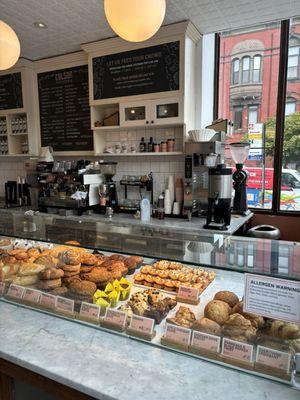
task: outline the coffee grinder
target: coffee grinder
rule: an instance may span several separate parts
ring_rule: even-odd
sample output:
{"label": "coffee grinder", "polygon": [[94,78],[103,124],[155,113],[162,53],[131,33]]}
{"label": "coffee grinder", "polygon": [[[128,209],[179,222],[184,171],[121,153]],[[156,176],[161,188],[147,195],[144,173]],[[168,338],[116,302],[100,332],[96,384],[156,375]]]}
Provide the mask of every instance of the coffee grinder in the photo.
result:
{"label": "coffee grinder", "polygon": [[230,225],[231,217],[231,209],[232,187],[232,170],[224,164],[220,164],[215,167],[209,169],[209,175],[208,204],[206,224],[203,228],[207,229],[220,230],[220,231],[227,230]]}
{"label": "coffee grinder", "polygon": [[248,209],[247,202],[247,194],[246,189],[247,185],[248,173],[247,171],[243,169],[243,164],[247,158],[249,153],[250,146],[249,142],[239,142],[235,143],[232,143],[229,145],[231,153],[233,159],[236,164],[236,169],[233,174],[232,178],[234,183],[233,185],[235,192],[233,203],[233,212],[239,214],[246,215],[250,213]]}

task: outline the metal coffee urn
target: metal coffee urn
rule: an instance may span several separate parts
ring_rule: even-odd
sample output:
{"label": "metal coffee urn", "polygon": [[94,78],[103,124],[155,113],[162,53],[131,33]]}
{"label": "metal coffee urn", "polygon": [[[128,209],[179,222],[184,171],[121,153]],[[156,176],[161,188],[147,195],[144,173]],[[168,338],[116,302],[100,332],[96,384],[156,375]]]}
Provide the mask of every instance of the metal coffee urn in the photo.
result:
{"label": "metal coffee urn", "polygon": [[232,184],[232,170],[224,164],[219,164],[217,167],[209,169],[209,184],[208,205],[206,225],[203,227],[206,229],[223,230],[227,230],[230,225],[231,215]]}

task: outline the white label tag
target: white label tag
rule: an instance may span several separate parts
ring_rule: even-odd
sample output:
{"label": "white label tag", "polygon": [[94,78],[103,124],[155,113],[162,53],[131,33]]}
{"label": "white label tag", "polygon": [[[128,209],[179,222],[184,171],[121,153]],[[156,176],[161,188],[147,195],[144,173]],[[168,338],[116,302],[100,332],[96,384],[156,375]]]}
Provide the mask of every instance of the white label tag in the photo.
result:
{"label": "white label tag", "polygon": [[8,290],[8,291],[7,295],[12,298],[18,299],[22,299],[25,289],[24,287],[12,284],[11,284]]}
{"label": "white label tag", "polygon": [[199,299],[199,289],[190,287],[180,286],[178,292],[178,297],[186,300],[195,301],[197,302]]}
{"label": "white label tag", "polygon": [[55,307],[56,300],[56,296],[46,293],[41,292],[40,301],[39,300],[40,305],[45,307],[49,309],[54,309]]}
{"label": "white label tag", "polygon": [[181,345],[189,346],[191,335],[191,329],[181,327],[167,323],[164,335],[164,338],[173,342],[175,342]]}
{"label": "white label tag", "polygon": [[56,300],[55,308],[59,311],[70,313],[74,313],[74,300],[69,299],[62,297],[58,296],[57,295]]}
{"label": "white label tag", "polygon": [[244,312],[255,313],[268,318],[277,319],[300,324],[300,282],[249,274],[245,273]]}
{"label": "white label tag", "polygon": [[252,362],[253,352],[253,346],[249,344],[232,340],[231,339],[223,338],[222,349],[222,355],[241,361],[246,362]]}
{"label": "white label tag", "polygon": [[154,327],[154,320],[149,318],[133,315],[131,319],[130,325],[129,328],[138,332],[146,334],[152,335]]}
{"label": "white label tag", "polygon": [[202,349],[218,353],[220,351],[220,347],[221,337],[197,331],[193,331],[191,345],[200,349]]}
{"label": "white label tag", "polygon": [[26,288],[23,295],[22,299],[29,302],[34,303],[39,303],[41,295],[41,292],[37,290],[29,288]]}
{"label": "white label tag", "polygon": [[286,371],[288,374],[290,369],[291,354],[262,346],[258,345],[257,349],[256,362],[270,367]]}
{"label": "white label tag", "polygon": [[106,311],[104,318],[105,322],[115,325],[120,326],[122,329],[125,325],[125,324],[127,316],[126,312],[121,311],[112,309],[111,308],[107,308]]}
{"label": "white label tag", "polygon": [[100,314],[100,307],[96,305],[84,302],[82,302],[81,305],[80,311],[80,315],[86,318],[94,319],[99,320]]}

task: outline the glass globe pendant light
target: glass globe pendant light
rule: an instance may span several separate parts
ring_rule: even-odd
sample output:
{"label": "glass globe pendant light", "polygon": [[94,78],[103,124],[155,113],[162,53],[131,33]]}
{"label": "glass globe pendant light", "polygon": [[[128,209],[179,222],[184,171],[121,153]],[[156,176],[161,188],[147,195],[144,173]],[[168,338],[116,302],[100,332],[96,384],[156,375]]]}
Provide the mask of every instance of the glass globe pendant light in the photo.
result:
{"label": "glass globe pendant light", "polygon": [[163,22],[166,10],[166,0],[104,0],[104,8],[106,17],[111,27],[117,35],[126,40],[132,42],[139,42],[144,41],[152,37],[159,29]]}
{"label": "glass globe pendant light", "polygon": [[20,54],[20,43],[18,38],[16,34],[12,28],[1,20],[0,21],[0,70],[4,70],[8,69],[14,65],[18,61]]}

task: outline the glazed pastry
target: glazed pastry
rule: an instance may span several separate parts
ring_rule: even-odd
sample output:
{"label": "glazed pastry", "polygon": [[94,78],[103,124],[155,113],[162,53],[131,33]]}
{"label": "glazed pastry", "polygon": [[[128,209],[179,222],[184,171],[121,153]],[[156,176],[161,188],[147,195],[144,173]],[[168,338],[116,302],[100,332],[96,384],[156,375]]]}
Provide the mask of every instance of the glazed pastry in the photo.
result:
{"label": "glazed pastry", "polygon": [[204,316],[209,319],[216,322],[220,325],[222,325],[228,320],[231,309],[230,306],[226,303],[222,301],[218,300],[211,300],[205,307],[204,312]]}
{"label": "glazed pastry", "polygon": [[39,273],[45,269],[45,266],[43,265],[38,264],[34,263],[22,263],[18,271],[18,275],[21,276],[26,276],[35,275]]}
{"label": "glazed pastry", "polygon": [[226,302],[230,307],[234,307],[239,301],[239,299],[236,295],[235,293],[228,291],[221,291],[217,293],[216,292],[214,299],[216,300],[220,300]]}
{"label": "glazed pastry", "polygon": [[193,324],[192,329],[206,333],[214,335],[220,335],[222,330],[220,325],[214,321],[211,320],[207,318],[204,317],[199,320],[196,320]]}
{"label": "glazed pastry", "polygon": [[19,268],[19,264],[13,264],[11,265],[3,265],[0,269],[0,280],[1,282],[15,276],[18,272]]}
{"label": "glazed pastry", "polygon": [[60,278],[64,276],[64,271],[61,269],[52,268],[48,268],[43,271],[42,270],[39,274],[40,279],[43,280],[48,280]]}
{"label": "glazed pastry", "polygon": [[24,249],[14,249],[16,250],[11,250],[7,251],[7,254],[10,256],[14,257],[18,260],[27,260],[25,259],[29,258],[26,250]]}
{"label": "glazed pastry", "polygon": [[28,257],[32,257],[36,259],[36,258],[40,256],[40,250],[37,248],[30,248],[32,249],[28,249],[27,253]]}
{"label": "glazed pastry", "polygon": [[42,280],[38,282],[37,287],[42,290],[49,290],[57,288],[61,286],[62,285],[62,281],[61,278],[57,278],[59,279],[47,280]]}
{"label": "glazed pastry", "polygon": [[230,315],[229,319],[225,322],[222,328],[222,331],[225,337],[231,338],[231,339],[244,342],[253,342],[256,338],[256,329],[252,326],[251,322],[242,316],[241,314],[236,313],[231,315]]}
{"label": "glazed pastry", "polygon": [[12,282],[14,284],[22,286],[28,286],[35,285],[39,280],[38,275],[36,274],[34,275],[22,276],[18,276],[13,279]]}
{"label": "glazed pastry", "polygon": [[43,255],[43,254],[36,258],[34,262],[38,264],[46,266],[44,267],[46,268],[55,268],[57,267],[58,259],[50,255]]}

